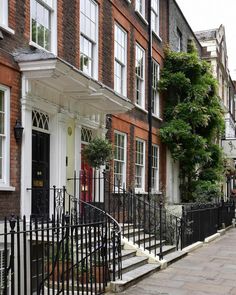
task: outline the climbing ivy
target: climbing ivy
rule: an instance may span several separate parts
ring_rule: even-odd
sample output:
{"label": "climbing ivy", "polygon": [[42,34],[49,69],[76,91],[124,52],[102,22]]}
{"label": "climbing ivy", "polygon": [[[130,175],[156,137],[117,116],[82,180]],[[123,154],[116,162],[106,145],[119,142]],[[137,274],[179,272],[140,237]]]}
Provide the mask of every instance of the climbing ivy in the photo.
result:
{"label": "climbing ivy", "polygon": [[165,100],[164,123],[160,131],[161,140],[166,144],[174,160],[178,160],[180,164],[180,189],[182,201],[190,201],[197,200],[199,194],[202,199],[209,200],[214,193],[219,193],[219,182],[223,173],[223,162],[222,153],[217,140],[224,131],[224,120],[223,113],[217,93],[217,81],[213,76],[209,65],[206,61],[202,61],[199,57],[196,49],[192,41],[188,47],[188,52],[174,52],[169,49],[166,50],[164,64],[159,85],[160,90],[164,93]]}

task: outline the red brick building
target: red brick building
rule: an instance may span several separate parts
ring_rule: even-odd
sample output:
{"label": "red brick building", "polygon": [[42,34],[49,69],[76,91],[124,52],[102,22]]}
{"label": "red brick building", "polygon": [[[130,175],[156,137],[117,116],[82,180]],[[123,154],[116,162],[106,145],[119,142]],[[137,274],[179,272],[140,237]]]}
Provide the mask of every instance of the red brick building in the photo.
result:
{"label": "red brick building", "polygon": [[[61,0],[2,0],[0,10],[0,91],[5,103],[2,113],[5,121],[7,134],[2,134],[2,142],[1,168],[5,183],[0,188],[0,213],[2,217],[12,212],[29,215],[50,214],[53,209],[53,199],[50,193],[43,196],[39,195],[32,189],[43,188],[47,190],[54,185],[58,187],[66,185],[69,191],[74,187],[68,180],[76,170],[78,174],[82,167],[81,149],[94,136],[106,136],[108,121],[110,129],[108,135],[114,144],[115,156],[113,168],[114,182],[127,188],[136,187],[137,192],[147,193],[148,131],[148,46],[149,42],[148,27],[148,1],[111,0],[73,0],[69,3]],[[151,9],[153,34],[153,82],[152,86],[153,96],[152,142],[153,160],[153,192],[158,192],[165,183],[165,148],[160,144],[159,130],[162,120],[163,103],[157,89],[160,67],[162,66],[163,48],[168,38],[167,21],[168,8],[166,0],[153,0]],[[14,136],[14,128],[16,120],[20,120],[24,128],[22,140],[17,143]]]}

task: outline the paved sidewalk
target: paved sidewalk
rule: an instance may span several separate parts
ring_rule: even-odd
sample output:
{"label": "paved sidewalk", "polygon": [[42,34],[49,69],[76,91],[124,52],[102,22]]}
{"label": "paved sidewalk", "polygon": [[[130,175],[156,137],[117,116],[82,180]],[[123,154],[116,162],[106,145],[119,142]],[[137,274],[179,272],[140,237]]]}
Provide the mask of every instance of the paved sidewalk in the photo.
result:
{"label": "paved sidewalk", "polygon": [[201,295],[205,294],[236,295],[236,229],[231,229],[224,235],[209,244],[205,244],[202,248],[198,249],[191,253],[186,257],[170,266],[166,269],[158,272],[134,286],[119,294],[142,295],[146,294],[157,295]]}

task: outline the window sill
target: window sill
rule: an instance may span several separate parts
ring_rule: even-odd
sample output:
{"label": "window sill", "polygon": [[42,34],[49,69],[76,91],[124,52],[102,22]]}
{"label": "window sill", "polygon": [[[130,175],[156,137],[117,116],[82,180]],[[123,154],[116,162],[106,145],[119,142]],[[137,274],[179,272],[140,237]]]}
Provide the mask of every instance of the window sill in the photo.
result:
{"label": "window sill", "polygon": [[135,10],[135,12],[143,22],[144,24],[148,25],[148,23],[144,16],[137,10]]}
{"label": "window sill", "polygon": [[162,122],[163,122],[163,119],[158,116],[159,115],[152,114],[152,116],[156,119],[157,119]]}
{"label": "window sill", "polygon": [[1,29],[6,32],[12,35],[16,34],[15,33],[15,31],[7,26],[3,24],[0,23],[0,29]]}
{"label": "window sill", "polygon": [[157,38],[159,42],[162,42],[162,40],[160,36],[154,31],[152,31],[153,35]]}
{"label": "window sill", "polygon": [[32,41],[30,41],[29,44],[31,46],[38,49],[43,50],[46,52],[51,53],[53,52],[49,51],[46,49],[42,47],[36,43]]}
{"label": "window sill", "polygon": [[15,187],[9,186],[1,186],[0,184],[0,191],[15,191]]}
{"label": "window sill", "polygon": [[163,193],[162,192],[157,190],[153,190],[152,192],[151,190],[151,194],[153,194],[162,195]]}
{"label": "window sill", "polygon": [[135,103],[135,106],[142,111],[147,114],[149,112],[141,106]]}
{"label": "window sill", "polygon": [[139,188],[135,188],[135,193],[138,194],[143,194],[147,195],[149,193],[144,190],[145,189]]}

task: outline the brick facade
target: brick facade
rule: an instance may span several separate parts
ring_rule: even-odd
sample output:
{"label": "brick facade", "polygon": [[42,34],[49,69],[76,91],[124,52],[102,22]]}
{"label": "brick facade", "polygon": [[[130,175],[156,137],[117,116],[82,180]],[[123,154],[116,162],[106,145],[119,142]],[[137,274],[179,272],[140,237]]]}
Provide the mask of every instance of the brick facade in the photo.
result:
{"label": "brick facade", "polygon": [[[148,192],[147,183],[148,144],[148,115],[147,111],[148,105],[148,82],[147,78],[148,72],[148,44],[149,40],[147,23],[135,12],[135,3],[129,3],[126,1],[120,1],[112,1],[113,20],[110,20],[109,32],[106,32],[106,38],[112,40],[114,43],[113,30],[114,22],[116,22],[126,30],[127,34],[127,45],[128,49],[127,58],[127,72],[128,82],[127,97],[135,104],[135,44],[138,43],[145,51],[145,111],[139,108],[135,108],[131,111],[126,113],[112,116],[112,130],[110,133],[110,139],[114,142],[114,131],[119,131],[127,135],[127,166],[126,185],[127,189],[135,187],[135,140],[138,139],[145,141],[146,148],[145,163],[145,173],[146,177],[145,182],[145,191]],[[160,34],[161,40],[153,34],[153,57],[161,67],[164,55],[163,50],[167,42],[168,35],[167,24],[168,7],[166,1],[160,1]],[[158,145],[160,158],[159,164],[160,180],[160,189],[165,187],[166,171],[166,154],[165,147],[161,144],[159,136],[159,129],[163,121],[153,116],[152,143]],[[113,53],[108,57],[109,64],[114,65],[114,54],[112,44],[110,44]],[[164,103],[162,97],[160,100],[160,118],[163,114],[163,107]],[[146,19],[148,18],[147,13],[148,1],[146,1]],[[113,78],[113,67],[109,77],[109,79]],[[103,65],[107,60],[107,55],[104,55]],[[109,81],[113,87],[114,81]]]}
{"label": "brick facade", "polygon": [[[15,142],[13,129],[16,119],[20,119],[21,115],[21,107],[20,103],[21,95],[21,76],[12,56],[15,51],[21,49],[34,50],[34,47],[30,45],[30,0],[9,0],[9,15],[8,26],[16,33],[12,34],[0,29],[4,37],[0,42],[1,53],[0,66],[0,84],[7,85],[11,90],[11,166],[10,185],[16,188],[15,192],[0,192],[0,217],[12,213],[20,213],[20,180],[21,146]],[[99,59],[98,68],[98,80],[112,89],[114,88],[114,25],[116,21],[127,33],[127,97],[135,104],[135,46],[136,42],[142,46],[145,50],[145,75],[147,78],[148,72],[148,43],[149,41],[147,21],[143,20],[135,11],[135,1],[117,0],[97,0],[99,11],[99,18],[98,55]],[[145,78],[145,110],[135,108],[131,111],[125,114],[114,115],[111,119],[111,128],[108,135],[113,142],[114,138],[114,131],[117,130],[127,134],[127,188],[134,186],[135,168],[135,139],[140,138],[146,142],[146,151],[145,160],[147,168],[148,156],[148,116],[147,112],[148,82]],[[78,69],[80,66],[80,0],[74,0],[70,1],[69,6],[67,1],[57,0],[57,56]],[[164,48],[168,41],[168,1],[164,0],[160,0],[160,38],[153,34],[153,58],[162,66],[164,55]],[[159,146],[160,152],[160,188],[165,186],[166,170],[166,154],[165,147],[161,144],[159,136],[159,129],[162,123],[163,108],[164,104],[163,98],[161,98],[160,107],[160,118],[153,117],[152,141]],[[146,1],[146,14],[145,18],[147,19],[147,9],[149,1]],[[147,186],[144,191],[148,191]]]}
{"label": "brick facade", "polygon": [[10,91],[10,184],[16,191],[0,191],[0,219],[11,214],[19,214],[20,210],[20,166],[21,148],[20,144],[16,142],[14,135],[14,127],[17,119],[21,119],[20,104],[20,74],[17,65],[14,61],[12,57],[8,54],[0,49],[0,85],[9,87]]}

